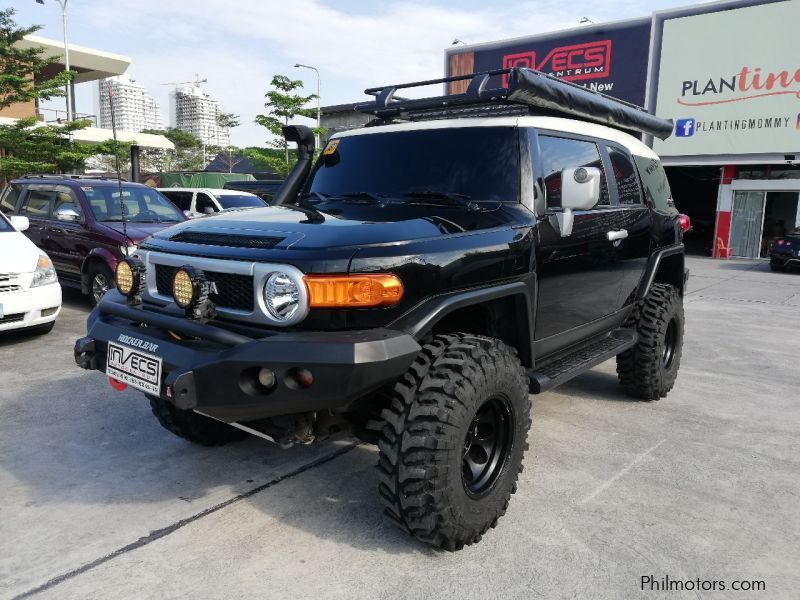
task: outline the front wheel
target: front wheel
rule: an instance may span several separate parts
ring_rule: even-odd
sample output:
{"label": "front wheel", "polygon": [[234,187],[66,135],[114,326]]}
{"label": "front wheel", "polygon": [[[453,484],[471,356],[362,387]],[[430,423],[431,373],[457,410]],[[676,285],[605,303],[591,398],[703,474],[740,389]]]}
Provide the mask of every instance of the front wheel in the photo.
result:
{"label": "front wheel", "polygon": [[114,280],[114,276],[111,270],[107,265],[100,263],[95,263],[89,267],[89,298],[92,306],[96,306],[107,291],[115,286]]}
{"label": "front wheel", "polygon": [[684,331],[684,315],[682,298],[675,287],[663,284],[653,284],[646,297],[636,305],[627,325],[637,330],[639,337],[637,345],[617,356],[617,372],[621,384],[628,394],[643,400],[657,400],[667,395],[675,384],[680,364]]}
{"label": "front wheel", "polygon": [[217,446],[226,444],[230,442],[240,440],[247,436],[245,432],[224,423],[189,410],[179,409],[167,401],[155,396],[147,395],[153,413],[164,428],[176,435],[194,443],[205,446]]}
{"label": "front wheel", "polygon": [[530,419],[529,381],[515,351],[498,340],[469,334],[436,335],[422,350],[406,374],[388,391],[389,405],[372,427],[379,430],[379,492],[390,521],[426,544],[453,551],[475,542],[505,514],[522,465]]}

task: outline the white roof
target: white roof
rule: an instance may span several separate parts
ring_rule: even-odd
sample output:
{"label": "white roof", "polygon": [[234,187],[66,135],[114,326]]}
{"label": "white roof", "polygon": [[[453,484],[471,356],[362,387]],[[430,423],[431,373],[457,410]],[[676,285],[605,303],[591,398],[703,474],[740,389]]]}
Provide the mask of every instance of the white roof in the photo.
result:
{"label": "white roof", "polygon": [[250,192],[230,189],[210,188],[175,187],[158,187],[157,191],[180,191],[191,192],[202,191],[218,197],[227,195],[234,196],[253,196],[258,198],[258,196]]}
{"label": "white roof", "polygon": [[[122,130],[117,130],[117,137],[119,141],[132,143],[145,148],[161,149],[170,150],[174,149],[174,144],[169,139],[162,135],[158,134],[151,134]],[[74,140],[86,144],[97,144],[113,139],[113,131],[109,129],[93,127],[86,127],[86,128],[74,131],[72,135]],[[0,125],[6,125],[14,123],[20,119],[8,117],[0,117]],[[32,127],[43,127],[47,125],[55,125],[52,123],[36,122]]]}
{"label": "white roof", "polygon": [[[131,58],[126,56],[77,45],[70,43],[69,49],[71,68],[78,70],[74,77],[76,84],[122,74],[126,71],[131,62]],[[64,42],[33,35],[28,35],[18,42],[20,48],[41,48],[45,50],[45,55],[52,57],[58,62],[64,63]]]}
{"label": "white roof", "polygon": [[549,131],[585,135],[614,142],[624,147],[632,154],[647,158],[659,158],[648,146],[633,136],[613,128],[580,120],[555,117],[533,116],[510,117],[469,118],[408,122],[349,130],[332,135],[332,139],[360,135],[406,131],[453,128],[478,127],[528,127]]}

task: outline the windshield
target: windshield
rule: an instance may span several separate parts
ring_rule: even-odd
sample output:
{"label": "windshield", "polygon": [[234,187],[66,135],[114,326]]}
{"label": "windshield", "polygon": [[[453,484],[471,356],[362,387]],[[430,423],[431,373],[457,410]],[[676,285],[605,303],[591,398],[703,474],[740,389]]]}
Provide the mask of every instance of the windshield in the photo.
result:
{"label": "windshield", "polygon": [[15,231],[2,213],[0,213],[0,233]]}
{"label": "windshield", "polygon": [[336,198],[360,196],[420,198],[441,195],[479,201],[518,201],[519,153],[516,128],[507,127],[485,127],[449,128],[345,136],[331,142],[318,162],[308,191],[314,194]]}
{"label": "windshield", "polygon": [[[182,214],[163,196],[155,190],[146,187],[132,186],[123,184],[122,189],[126,220],[130,222],[176,222],[184,220]],[[83,186],[81,187],[88,200],[93,214],[98,221],[107,222],[122,221],[122,209],[119,198],[119,189],[115,186]]]}
{"label": "windshield", "polygon": [[215,197],[223,209],[247,207],[264,207],[265,203],[257,196],[245,195],[216,195]]}

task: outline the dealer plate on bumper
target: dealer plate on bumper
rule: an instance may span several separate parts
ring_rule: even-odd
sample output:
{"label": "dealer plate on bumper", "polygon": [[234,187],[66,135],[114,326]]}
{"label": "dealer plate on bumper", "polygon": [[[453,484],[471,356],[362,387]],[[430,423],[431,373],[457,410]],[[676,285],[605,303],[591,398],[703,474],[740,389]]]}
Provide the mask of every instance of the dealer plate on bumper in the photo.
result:
{"label": "dealer plate on bumper", "polygon": [[108,343],[106,374],[115,379],[147,393],[160,396],[160,387],[162,367],[162,358],[131,347]]}

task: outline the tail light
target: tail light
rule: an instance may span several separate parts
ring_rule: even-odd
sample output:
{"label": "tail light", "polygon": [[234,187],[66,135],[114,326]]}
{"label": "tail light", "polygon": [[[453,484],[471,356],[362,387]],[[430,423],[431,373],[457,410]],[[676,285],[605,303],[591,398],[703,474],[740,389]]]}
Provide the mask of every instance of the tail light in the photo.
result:
{"label": "tail light", "polygon": [[688,215],[681,213],[678,217],[679,222],[682,233],[686,232],[690,229],[691,225],[691,221]]}
{"label": "tail light", "polygon": [[780,239],[776,242],[778,246],[781,246],[785,244],[785,240],[781,239]]}

